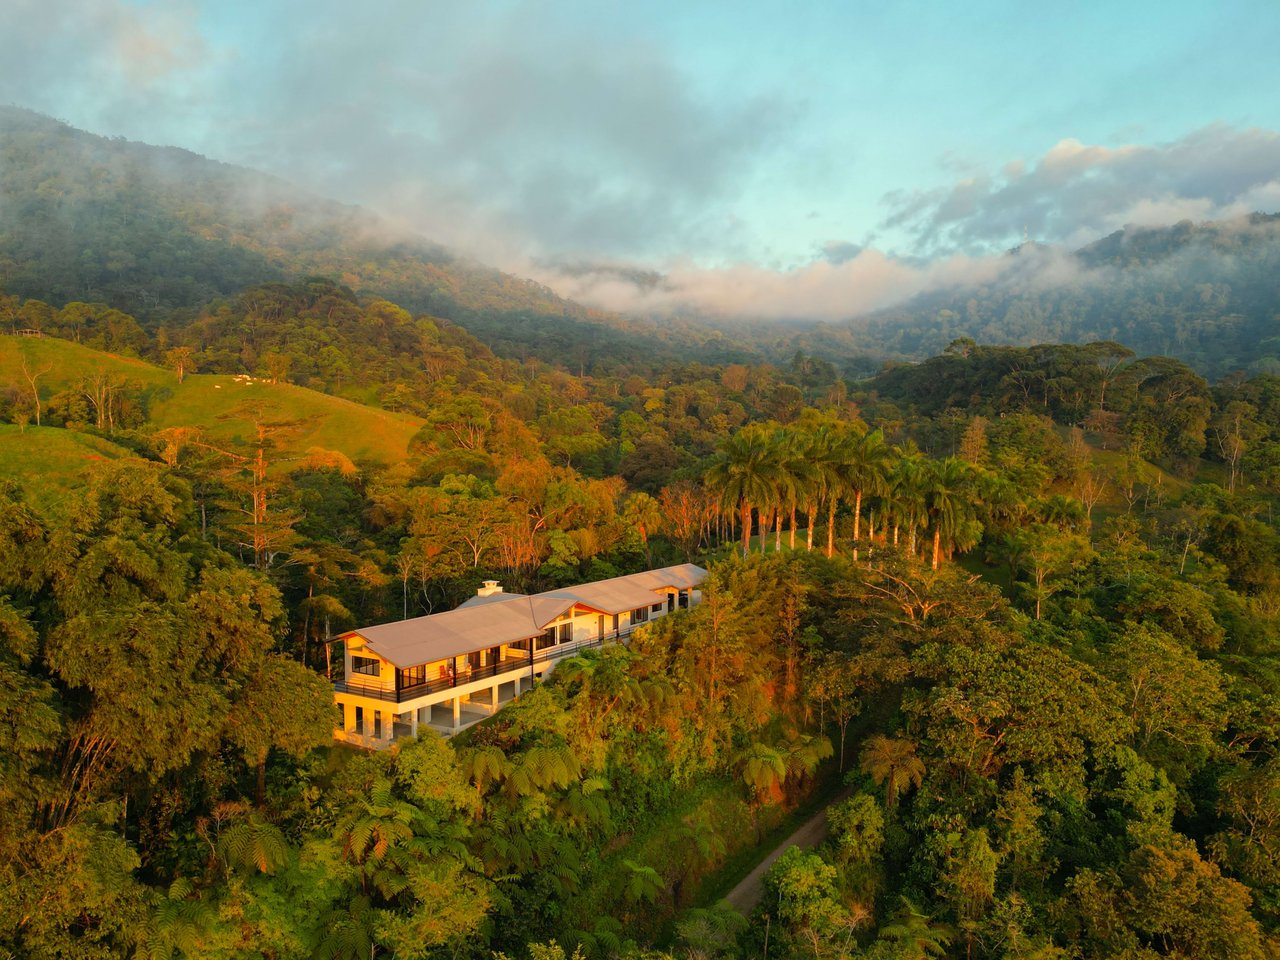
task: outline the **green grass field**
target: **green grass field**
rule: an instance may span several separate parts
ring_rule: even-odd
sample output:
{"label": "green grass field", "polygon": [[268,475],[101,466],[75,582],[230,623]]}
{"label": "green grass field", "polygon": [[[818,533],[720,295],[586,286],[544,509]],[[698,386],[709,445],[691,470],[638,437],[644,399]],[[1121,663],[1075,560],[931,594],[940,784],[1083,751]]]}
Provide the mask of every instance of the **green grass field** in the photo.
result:
{"label": "green grass field", "polygon": [[83,484],[86,473],[95,464],[133,456],[129,451],[95,436],[57,428],[27,426],[25,431],[14,425],[0,424],[0,477],[17,482],[25,491],[30,502],[42,511],[59,512]]}
{"label": "green grass field", "polygon": [[297,386],[271,383],[251,378],[214,375],[190,375],[179,385],[175,373],[136,359],[109,354],[56,338],[30,339],[0,335],[0,387],[10,385],[26,393],[27,388],[22,368],[24,357],[28,371],[42,371],[37,384],[44,400],[104,370],[127,381],[146,398],[150,425],[156,428],[199,427],[215,445],[250,441],[254,435],[254,420],[283,425],[275,431],[276,460],[301,465],[312,448],[338,452],[353,461],[390,464],[405,458],[408,444],[424,422],[410,415],[379,410]]}

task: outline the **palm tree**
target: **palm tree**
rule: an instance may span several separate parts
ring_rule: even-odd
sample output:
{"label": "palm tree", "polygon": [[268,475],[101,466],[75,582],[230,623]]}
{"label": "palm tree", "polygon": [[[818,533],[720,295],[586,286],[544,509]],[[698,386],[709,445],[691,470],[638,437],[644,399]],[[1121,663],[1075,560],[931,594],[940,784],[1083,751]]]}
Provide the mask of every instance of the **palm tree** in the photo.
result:
{"label": "palm tree", "polygon": [[879,785],[884,785],[886,792],[886,810],[892,814],[899,796],[912,786],[918,787],[922,782],[925,771],[924,763],[917,757],[915,744],[907,738],[893,738],[877,735],[867,739],[862,755],[861,768]]}
{"label": "palm tree", "polygon": [[807,481],[803,490],[806,515],[808,519],[806,550],[812,553],[815,522],[819,503],[825,501],[834,491],[839,482],[834,454],[837,446],[837,436],[831,424],[823,423],[808,433],[800,435],[804,458],[808,468]]}
{"label": "palm tree", "polygon": [[288,862],[289,849],[283,834],[277,827],[256,817],[251,817],[230,827],[219,836],[216,849],[228,867],[256,871],[269,874]]}
{"label": "palm tree", "polygon": [[972,467],[965,461],[952,457],[944,460],[931,462],[927,471],[925,492],[927,513],[933,527],[932,569],[937,570],[939,566],[942,540],[946,539],[949,544],[953,544],[972,508]]}
{"label": "palm tree", "polygon": [[951,930],[944,925],[933,921],[930,917],[924,914],[907,898],[902,897],[900,910],[896,911],[890,923],[881,929],[880,938],[899,944],[900,952],[896,955],[905,960],[927,960],[931,957],[943,957],[953,937]]}
{"label": "palm tree", "polygon": [[908,555],[914,558],[916,553],[916,536],[927,509],[927,478],[923,458],[918,452],[909,448],[900,452],[900,457],[894,466],[890,479],[889,505],[893,516],[893,541],[896,547],[898,540],[899,528],[905,526],[908,533]]}
{"label": "palm tree", "polygon": [[754,742],[739,755],[743,780],[751,787],[757,800],[778,795],[788,774],[787,759],[780,751],[769,745],[759,742]]}
{"label": "palm tree", "polygon": [[744,558],[749,552],[752,524],[752,509],[759,511],[763,505],[768,504],[773,493],[774,479],[778,466],[771,454],[770,433],[763,424],[750,424],[725,440],[718,456],[707,471],[706,482],[718,494],[722,510],[728,507],[736,509],[742,528]]}
{"label": "palm tree", "polygon": [[627,499],[623,512],[623,520],[637,530],[644,547],[647,565],[652,566],[652,558],[649,537],[660,529],[663,517],[661,506],[652,496],[643,492],[637,492]]}
{"label": "palm tree", "polygon": [[779,458],[784,477],[779,486],[781,498],[789,512],[790,535],[789,548],[795,550],[796,519],[801,500],[810,497],[809,490],[815,480],[815,470],[809,459],[810,445],[808,435],[794,430],[785,430],[779,433]]}
{"label": "palm tree", "polygon": [[853,440],[846,448],[847,459],[844,465],[847,472],[845,482],[847,488],[852,492],[854,499],[853,559],[857,561],[860,536],[861,507],[864,493],[876,493],[883,489],[887,480],[892,450],[884,442],[883,433],[878,429]]}
{"label": "palm tree", "polygon": [[1043,523],[1056,527],[1063,532],[1068,532],[1083,526],[1085,521],[1085,506],[1078,500],[1058,493],[1037,504]]}

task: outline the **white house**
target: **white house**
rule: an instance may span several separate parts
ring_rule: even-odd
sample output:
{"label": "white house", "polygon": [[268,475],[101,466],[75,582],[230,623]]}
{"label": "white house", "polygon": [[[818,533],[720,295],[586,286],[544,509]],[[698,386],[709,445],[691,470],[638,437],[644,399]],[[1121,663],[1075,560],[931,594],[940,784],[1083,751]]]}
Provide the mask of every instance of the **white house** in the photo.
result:
{"label": "white house", "polygon": [[334,732],[339,740],[374,748],[388,747],[398,737],[415,736],[421,724],[449,735],[489,715],[527,689],[560,658],[591,646],[625,639],[636,626],[698,602],[706,570],[690,563],[532,595],[506,594],[496,581],[486,581],[475,596],[453,611],[353,630],[339,637],[344,641],[344,680],[335,683],[335,698],[342,710],[342,727]]}

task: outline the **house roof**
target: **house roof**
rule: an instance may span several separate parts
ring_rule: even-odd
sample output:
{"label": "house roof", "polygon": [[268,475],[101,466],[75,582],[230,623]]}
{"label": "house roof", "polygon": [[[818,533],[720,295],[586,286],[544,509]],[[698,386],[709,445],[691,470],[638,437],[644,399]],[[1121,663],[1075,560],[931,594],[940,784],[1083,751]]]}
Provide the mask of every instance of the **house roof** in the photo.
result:
{"label": "house roof", "polygon": [[527,596],[523,594],[502,592],[499,592],[487,595],[476,595],[463,602],[457,609],[483,605],[496,602],[502,602],[514,598],[519,598]]}
{"label": "house roof", "polygon": [[684,564],[528,596],[505,593],[473,598],[452,611],[349,631],[344,636],[359,635],[369,649],[398,667],[406,667],[456,656],[540,635],[548,625],[577,604],[608,614],[619,614],[659,601],[656,591],[693,588],[704,580],[708,571],[693,564]]}

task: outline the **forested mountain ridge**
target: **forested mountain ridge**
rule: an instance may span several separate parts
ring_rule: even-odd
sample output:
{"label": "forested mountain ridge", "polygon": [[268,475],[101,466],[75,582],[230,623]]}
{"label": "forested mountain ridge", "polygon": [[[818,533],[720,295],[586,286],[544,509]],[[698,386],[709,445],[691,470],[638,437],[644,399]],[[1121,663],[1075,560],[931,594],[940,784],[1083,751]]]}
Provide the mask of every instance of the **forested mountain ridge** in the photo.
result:
{"label": "forested mountain ridge", "polygon": [[1011,251],[996,280],[930,291],[899,305],[840,323],[736,324],[690,312],[668,317],[628,317],[575,304],[543,286],[468,260],[422,238],[396,229],[367,211],[316,197],[275,177],[213,161],[184,150],[98,137],[28,111],[0,107],[0,290],[60,307],[69,302],[101,302],[134,316],[150,331],[163,324],[179,330],[199,311],[257,285],[322,276],[365,297],[380,296],[416,313],[459,323],[501,356],[532,356],[579,371],[684,357],[712,364],[786,358],[798,351],[823,357],[860,376],[872,372],[879,358],[925,359],[963,336],[985,343],[1121,341],[1141,355],[1173,355],[1213,379],[1236,369],[1269,373],[1280,367],[1280,292],[1273,280],[1280,268],[1280,216],[1255,213],[1238,221],[1124,229],[1072,253],[1032,243]]}
{"label": "forested mountain ridge", "polygon": [[[73,301],[100,302],[135,316],[144,326],[181,324],[215,299],[233,297],[252,286],[324,275],[363,295],[385,297],[412,311],[458,322],[506,355],[533,355],[583,368],[598,355],[675,356],[670,337],[654,336],[655,325],[583,307],[540,285],[474,262],[391,225],[367,211],[319,198],[272,176],[206,159],[189,151],[95,136],[29,111],[0,106],[0,290],[60,306]],[[704,343],[707,355],[726,362],[752,353],[706,331],[690,328],[679,337],[682,350]]]}
{"label": "forested mountain ridge", "polygon": [[1280,215],[1255,214],[1233,222],[1195,224],[1185,221],[1166,228],[1127,228],[1071,253],[1030,243],[1008,253],[1009,265],[993,283],[932,292],[828,331],[885,355],[919,360],[943,350],[955,338],[970,338],[981,343],[1027,345],[1038,343],[1118,341],[1144,356],[1171,356],[1189,363],[1204,375],[1214,379],[1235,370],[1275,373],[1280,367]]}

